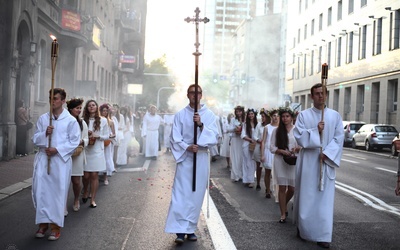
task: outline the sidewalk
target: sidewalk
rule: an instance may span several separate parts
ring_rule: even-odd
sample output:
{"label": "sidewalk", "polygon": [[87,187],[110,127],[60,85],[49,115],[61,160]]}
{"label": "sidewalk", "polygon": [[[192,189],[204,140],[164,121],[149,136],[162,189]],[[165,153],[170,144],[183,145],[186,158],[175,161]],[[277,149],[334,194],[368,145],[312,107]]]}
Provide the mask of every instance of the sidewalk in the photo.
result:
{"label": "sidewalk", "polygon": [[9,161],[0,161],[0,200],[5,198],[31,186],[32,182],[33,164],[35,154],[33,153],[26,156],[16,158]]}

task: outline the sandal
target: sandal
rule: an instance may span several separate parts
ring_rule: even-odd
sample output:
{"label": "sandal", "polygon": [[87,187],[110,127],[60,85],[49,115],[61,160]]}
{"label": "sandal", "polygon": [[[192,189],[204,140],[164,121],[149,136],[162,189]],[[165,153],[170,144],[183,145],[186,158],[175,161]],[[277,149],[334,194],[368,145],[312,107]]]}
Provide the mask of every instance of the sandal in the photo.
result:
{"label": "sandal", "polygon": [[286,223],[286,219],[281,219],[280,218],[279,223]]}

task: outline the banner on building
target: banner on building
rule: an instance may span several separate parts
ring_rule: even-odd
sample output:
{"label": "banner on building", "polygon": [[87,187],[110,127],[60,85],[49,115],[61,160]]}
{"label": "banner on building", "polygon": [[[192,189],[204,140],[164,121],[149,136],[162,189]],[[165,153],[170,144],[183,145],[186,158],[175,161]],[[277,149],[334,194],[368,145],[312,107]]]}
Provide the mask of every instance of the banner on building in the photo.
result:
{"label": "banner on building", "polygon": [[76,31],[80,31],[81,29],[81,19],[79,14],[68,10],[62,10],[62,28],[65,29]]}

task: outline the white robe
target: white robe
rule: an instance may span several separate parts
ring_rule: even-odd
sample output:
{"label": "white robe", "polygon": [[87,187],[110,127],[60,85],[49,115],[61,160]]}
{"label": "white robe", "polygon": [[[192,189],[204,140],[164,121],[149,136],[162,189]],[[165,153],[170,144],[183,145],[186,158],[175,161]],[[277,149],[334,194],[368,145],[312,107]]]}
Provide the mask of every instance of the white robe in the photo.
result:
{"label": "white robe", "polygon": [[119,138],[120,136],[119,146],[117,151],[117,155],[116,164],[119,165],[125,165],[128,163],[128,159],[127,152],[128,146],[131,139],[131,133],[129,129],[130,119],[128,118],[125,119],[123,115],[120,120],[119,127]]}
{"label": "white robe", "polygon": [[324,187],[323,191],[319,191],[320,162],[319,157],[321,144],[320,137],[317,126],[321,118],[321,110],[314,108],[310,108],[301,112],[298,116],[293,133],[298,143],[302,148],[298,156],[297,165],[295,197],[294,208],[294,219],[298,226],[301,237],[309,241],[328,242],[332,242],[333,219],[335,184],[335,169],[339,167],[342,154],[344,135],[342,123],[342,119],[339,113],[329,108],[325,108],[324,115],[324,120],[325,126],[323,132],[323,139],[322,146],[323,152],[328,158],[323,165],[323,169],[324,173],[323,177]]}
{"label": "white robe", "polygon": [[[283,155],[275,155],[275,154],[279,147],[276,146],[277,134],[278,129],[275,129],[271,135],[270,152],[276,156],[274,156],[273,167],[276,180],[274,183],[278,185],[295,187],[296,165],[288,165],[283,159]],[[294,127],[287,133],[288,137],[288,147],[289,151],[293,151],[298,145],[293,135]]]}
{"label": "white robe", "polygon": [[[84,172],[84,166],[86,163],[86,154],[84,148],[81,153],[78,156],[72,157],[72,163],[73,161],[72,168],[72,172],[71,176],[83,176]],[[82,139],[84,143],[83,147],[85,148],[88,144],[89,140],[88,135],[88,127],[85,121],[83,120],[82,119],[82,124],[81,139]]]}
{"label": "white robe", "polygon": [[170,141],[170,137],[172,129],[172,125],[174,120],[174,115],[172,114],[165,114],[163,118],[164,122],[164,147],[166,148],[170,148],[171,146]]}
{"label": "white robe", "polygon": [[232,133],[228,132],[230,125],[228,122],[228,120],[224,116],[222,123],[222,131],[223,135],[222,142],[220,150],[220,156],[225,157],[230,157],[230,144],[231,134]]}
{"label": "white robe", "polygon": [[[243,139],[247,136],[246,131],[246,125],[244,122],[242,129],[241,137],[243,141],[242,146],[242,153],[243,157],[242,161],[243,183],[254,183],[254,176],[256,168],[256,164],[254,160],[253,159],[253,152],[249,150],[249,146],[250,142]],[[255,128],[251,128],[252,138],[254,141]]]}
{"label": "white robe", "polygon": [[53,133],[51,137],[51,146],[57,149],[58,153],[50,158],[50,174],[47,173],[48,161],[48,157],[45,150],[48,146],[49,137],[46,134],[46,130],[49,125],[49,121],[50,113],[42,114],[37,121],[35,134],[33,136],[32,141],[40,150],[35,154],[32,187],[32,195],[34,206],[36,210],[35,224],[46,223],[54,223],[61,227],[64,227],[64,211],[66,204],[71,175],[72,163],[71,155],[79,144],[81,137],[81,133],[79,125],[75,117],[71,116],[65,108],[56,121],[53,117],[52,126],[54,126]]}
{"label": "white robe", "polygon": [[263,133],[265,126],[263,126],[261,122],[258,122],[254,131],[254,133],[253,137],[255,141],[258,141],[254,150],[253,155],[252,157],[254,161],[259,162],[261,162],[261,144],[258,142],[261,142],[263,135]]}
{"label": "white robe", "polygon": [[88,129],[96,135],[100,136],[100,138],[96,139],[94,145],[88,145],[85,149],[87,163],[84,167],[84,172],[101,172],[106,170],[106,164],[104,150],[104,140],[108,139],[110,134],[107,120],[103,117],[100,117],[100,130],[94,131],[94,118],[89,119]]}
{"label": "white robe", "polygon": [[268,169],[272,169],[274,157],[274,154],[271,153],[270,149],[272,134],[276,126],[272,126],[271,124],[268,124],[265,129],[267,129],[267,134],[264,143],[265,143],[264,150],[264,158],[263,166]]}
{"label": "white robe", "polygon": [[162,122],[163,124],[163,119],[158,114],[152,115],[150,113],[146,115],[145,116],[143,120],[142,133],[142,137],[144,137],[145,143],[145,157],[157,157],[158,155],[159,143],[159,127]]}
{"label": "white robe", "polygon": [[186,150],[194,141],[194,125],[193,118],[194,110],[189,106],[178,112],[175,117],[171,135],[171,149],[177,164],[172,192],[172,196],[165,228],[165,233],[183,233],[187,234],[194,233],[196,229],[204,196],[208,182],[209,160],[207,149],[217,144],[218,136],[218,129],[215,122],[215,115],[203,104],[198,112],[204,125],[202,132],[198,127],[197,134],[197,144],[201,149],[196,155],[196,189],[194,193],[192,190],[193,168],[193,153]]}
{"label": "white robe", "polygon": [[218,145],[222,140],[222,132],[220,124],[219,116],[216,116],[216,120],[215,120],[217,128],[218,128],[218,141],[217,145],[214,146],[210,148],[210,152],[211,156],[215,156],[219,155]]}
{"label": "white robe", "polygon": [[[111,141],[111,143],[107,146],[104,147],[104,151],[106,166],[106,171],[105,173],[109,176],[111,176],[115,170],[115,168],[113,158],[113,151],[114,146],[113,144],[115,141],[115,139],[110,139]],[[110,135],[112,135],[112,129],[108,123],[107,124],[107,125]]]}
{"label": "white robe", "polygon": [[231,126],[228,132],[232,132],[231,142],[230,153],[231,165],[232,163],[231,170],[231,179],[237,181],[238,181],[243,178],[243,170],[242,166],[243,162],[243,151],[242,147],[243,143],[243,139],[239,135],[234,132],[236,128],[239,124],[238,120],[234,119],[232,119]]}

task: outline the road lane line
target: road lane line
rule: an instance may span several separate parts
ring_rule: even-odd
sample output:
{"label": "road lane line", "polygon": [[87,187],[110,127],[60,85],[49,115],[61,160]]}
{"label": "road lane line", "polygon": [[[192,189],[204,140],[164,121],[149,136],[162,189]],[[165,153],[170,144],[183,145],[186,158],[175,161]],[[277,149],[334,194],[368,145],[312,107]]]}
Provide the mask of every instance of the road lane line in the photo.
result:
{"label": "road lane line", "polygon": [[341,185],[356,192],[369,198],[373,200],[380,205],[387,208],[391,210],[398,211],[400,211],[398,208],[391,206],[386,203],[380,199],[370,194],[355,188],[350,186],[343,183],[337,182]]}
{"label": "road lane line", "polygon": [[118,172],[116,173],[121,172],[135,172],[142,171],[147,172],[148,169],[150,164],[151,160],[146,160],[143,165],[143,167],[137,168],[118,168]]}
{"label": "road lane line", "polygon": [[359,162],[345,159],[342,158],[342,161],[344,161],[352,163],[358,164]]}
{"label": "road lane line", "polygon": [[127,242],[129,239],[131,233],[133,229],[135,222],[135,218],[123,218],[126,219],[132,219],[132,223],[130,228],[121,247],[121,250],[124,250],[126,247]]}
{"label": "road lane line", "polygon": [[392,173],[397,174],[397,171],[389,170],[384,168],[376,167],[375,166],[376,169],[388,172]]}
{"label": "road lane line", "polygon": [[[236,247],[229,233],[226,228],[214,203],[210,195],[209,200],[210,218],[207,218],[207,216],[204,216],[214,246],[216,250],[236,250]],[[207,207],[206,197],[208,194],[206,190],[204,201],[203,199],[202,213],[206,215]]]}
{"label": "road lane line", "polygon": [[380,199],[370,194],[350,186],[340,182],[336,181],[336,187],[344,192],[349,194],[362,201],[366,204],[378,210],[389,212],[394,214],[400,216],[400,210],[397,208],[390,205],[389,205]]}

